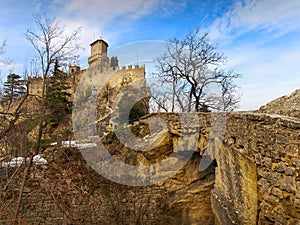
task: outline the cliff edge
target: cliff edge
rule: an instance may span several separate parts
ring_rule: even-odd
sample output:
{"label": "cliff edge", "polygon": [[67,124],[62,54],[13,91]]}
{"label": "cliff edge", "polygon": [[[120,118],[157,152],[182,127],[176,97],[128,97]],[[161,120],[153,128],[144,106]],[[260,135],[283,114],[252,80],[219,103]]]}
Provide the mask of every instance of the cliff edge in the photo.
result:
{"label": "cliff edge", "polygon": [[291,93],[291,94],[280,97],[270,102],[263,106],[262,105],[258,111],[259,112],[273,114],[278,114],[291,117],[295,117],[300,119],[300,89],[298,89]]}

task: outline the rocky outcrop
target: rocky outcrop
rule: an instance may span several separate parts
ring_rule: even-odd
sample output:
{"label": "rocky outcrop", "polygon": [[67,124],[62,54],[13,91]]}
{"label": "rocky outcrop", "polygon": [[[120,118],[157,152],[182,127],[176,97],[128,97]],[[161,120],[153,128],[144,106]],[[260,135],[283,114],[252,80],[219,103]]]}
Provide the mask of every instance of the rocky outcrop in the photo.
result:
{"label": "rocky outcrop", "polygon": [[[199,113],[194,115],[184,114],[153,114],[142,118],[137,126],[144,127],[151,126],[151,120],[159,117],[158,123],[168,132],[164,139],[159,138],[160,142],[156,147],[149,152],[126,152],[125,148],[116,144],[111,149],[115,157],[120,159],[129,153],[128,163],[136,163],[140,165],[157,164],[167,158],[171,158],[170,162],[176,162],[171,153],[177,151],[178,154],[189,150],[193,151],[186,165],[173,175],[143,189],[118,185],[104,179],[92,170],[82,159],[78,151],[55,149],[52,153],[47,151],[45,157],[49,163],[46,168],[35,168],[30,176],[32,180],[27,182],[20,220],[28,223],[39,220],[41,225],[46,222],[54,224],[99,223],[107,218],[111,219],[110,224],[114,224],[115,213],[119,213],[118,217],[137,219],[132,214],[138,205],[143,208],[147,205],[143,224],[164,224],[173,222],[173,224],[242,224],[246,225],[263,224],[300,224],[300,175],[299,142],[300,123],[298,119],[273,114],[255,113]],[[173,171],[151,171],[162,175]],[[187,142],[180,142],[182,137]],[[98,162],[103,165],[103,160]]]}
{"label": "rocky outcrop", "polygon": [[261,107],[258,111],[259,112],[273,114],[278,114],[286,116],[300,118],[300,89],[297,89],[292,93],[288,95],[283,96],[274,100],[267,104]]}
{"label": "rocky outcrop", "polygon": [[[215,217],[215,224],[300,224],[300,208],[299,204],[300,190],[300,180],[299,171],[300,165],[299,148],[300,144],[299,140],[300,124],[299,120],[278,115],[273,115],[257,113],[231,113],[222,115],[222,119],[218,119],[218,116],[211,114],[198,114],[199,118],[198,124],[200,135],[198,144],[200,152],[202,156],[207,155],[216,161],[217,166],[216,170],[214,187],[211,196],[211,204]],[[149,122],[152,117],[159,116],[166,122],[169,130],[181,130],[177,127],[183,117],[178,114],[160,114],[150,116],[144,119]],[[195,123],[188,123],[190,126],[195,127]],[[215,132],[218,130],[223,132]]]}

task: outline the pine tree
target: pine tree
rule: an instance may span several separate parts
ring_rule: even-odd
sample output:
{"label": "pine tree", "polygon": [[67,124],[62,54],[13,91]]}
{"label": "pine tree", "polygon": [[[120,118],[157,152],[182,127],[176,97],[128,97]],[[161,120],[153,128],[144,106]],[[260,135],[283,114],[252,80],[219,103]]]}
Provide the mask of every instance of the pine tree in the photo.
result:
{"label": "pine tree", "polygon": [[2,96],[3,101],[11,103],[12,101],[21,97],[26,93],[26,89],[25,82],[20,75],[19,75],[12,73],[7,76],[7,80],[4,84],[3,93],[3,98]]}
{"label": "pine tree", "polygon": [[58,69],[60,68],[59,64],[57,60],[56,60],[53,73],[51,77],[49,77],[47,85],[46,96],[46,105],[50,110],[51,114],[49,118],[52,125],[57,126],[63,119],[66,115],[71,113],[71,103],[68,98],[72,95],[67,91],[71,88],[67,85],[66,78],[67,78],[65,73]]}

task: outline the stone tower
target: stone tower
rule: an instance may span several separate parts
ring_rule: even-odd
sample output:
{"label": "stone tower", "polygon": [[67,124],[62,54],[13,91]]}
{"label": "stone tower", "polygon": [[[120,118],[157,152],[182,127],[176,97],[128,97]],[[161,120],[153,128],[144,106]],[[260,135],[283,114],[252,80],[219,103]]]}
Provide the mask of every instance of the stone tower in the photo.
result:
{"label": "stone tower", "polygon": [[107,49],[109,45],[104,40],[100,39],[97,40],[90,44],[91,48],[91,55],[88,59],[89,66],[91,66],[100,61],[102,62],[100,63],[109,63],[109,59],[107,56]]}

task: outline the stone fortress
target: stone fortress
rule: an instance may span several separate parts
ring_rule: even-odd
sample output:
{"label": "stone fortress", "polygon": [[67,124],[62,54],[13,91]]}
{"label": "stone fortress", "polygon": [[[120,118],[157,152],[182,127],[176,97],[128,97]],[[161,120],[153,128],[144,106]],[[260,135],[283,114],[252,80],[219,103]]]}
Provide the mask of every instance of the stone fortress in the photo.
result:
{"label": "stone fortress", "polygon": [[[71,91],[72,96],[75,92],[78,84],[82,78],[86,76],[90,76],[91,73],[88,74],[89,70],[99,66],[106,69],[111,69],[114,74],[112,78],[108,83],[113,87],[119,86],[123,83],[130,83],[139,80],[145,80],[145,66],[143,63],[141,66],[137,65],[133,65],[123,66],[120,69],[118,65],[112,65],[112,62],[107,55],[108,43],[101,39],[97,39],[97,40],[90,44],[91,50],[90,52],[91,54],[88,60],[89,67],[85,69],[81,69],[80,66],[74,65],[69,65],[69,73],[64,73],[66,77],[67,82],[71,88],[70,93]],[[41,96],[42,90],[42,77],[29,77],[29,93],[32,95]]]}
{"label": "stone fortress", "polygon": [[[90,56],[88,59],[89,68],[83,69],[76,65],[70,65],[68,73],[62,72],[65,76],[66,84],[70,87],[69,92],[71,94],[70,101],[72,101],[75,108],[73,108],[73,122],[78,122],[82,127],[84,123],[89,125],[97,123],[97,129],[100,134],[104,132],[111,131],[114,123],[112,120],[114,110],[114,117],[117,117],[116,108],[119,100],[121,101],[120,96],[125,95],[123,99],[129,96],[140,95],[147,96],[148,97],[145,102],[138,105],[141,106],[146,114],[149,110],[150,88],[146,87],[145,70],[145,65],[133,65],[123,66],[119,68],[118,64],[118,60],[116,56],[113,56],[110,60],[107,54],[109,45],[103,39],[99,39],[90,44]],[[42,93],[43,78],[39,77],[29,77],[29,94],[34,96],[41,97]],[[74,109],[80,105],[82,106],[80,113],[76,114],[76,109]],[[94,113],[90,110],[95,110],[97,111],[97,115],[93,117],[89,116]],[[93,93],[96,89],[97,100],[93,99]],[[91,107],[97,103],[97,109]]]}

